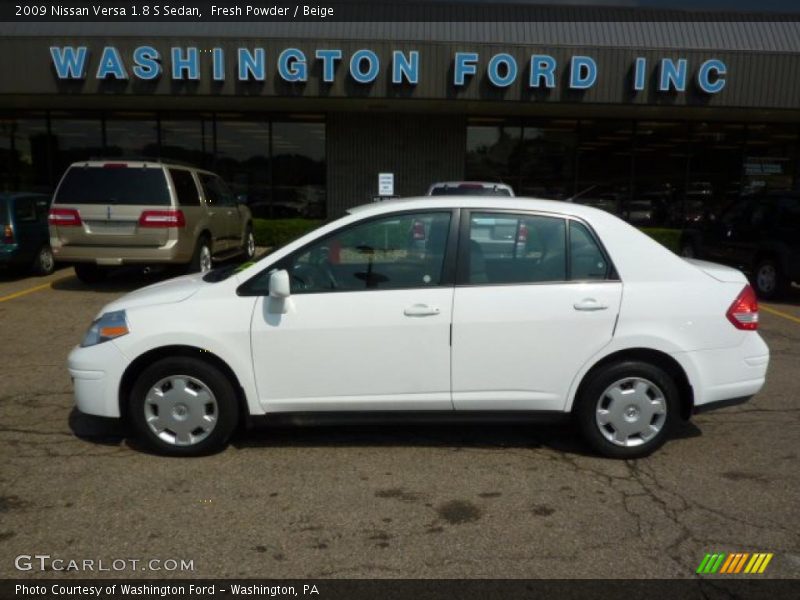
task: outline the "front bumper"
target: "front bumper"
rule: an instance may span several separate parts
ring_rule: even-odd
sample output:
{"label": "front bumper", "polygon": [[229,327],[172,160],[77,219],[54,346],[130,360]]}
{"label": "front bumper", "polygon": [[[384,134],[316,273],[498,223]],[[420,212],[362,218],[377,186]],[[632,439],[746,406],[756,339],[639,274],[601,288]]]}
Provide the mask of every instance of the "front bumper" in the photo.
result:
{"label": "front bumper", "polygon": [[85,348],[78,346],[73,349],[68,358],[67,366],[73,381],[76,406],[81,412],[91,415],[116,418],[120,417],[119,395],[120,383],[128,361],[112,340]]}

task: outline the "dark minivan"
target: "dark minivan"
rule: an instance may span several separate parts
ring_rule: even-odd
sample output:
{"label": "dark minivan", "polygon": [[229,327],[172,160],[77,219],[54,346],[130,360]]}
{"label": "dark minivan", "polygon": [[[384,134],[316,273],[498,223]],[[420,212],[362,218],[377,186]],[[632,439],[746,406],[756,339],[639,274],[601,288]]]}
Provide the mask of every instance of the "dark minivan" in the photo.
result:
{"label": "dark minivan", "polygon": [[49,243],[48,216],[50,197],[44,194],[18,192],[20,193],[0,194],[0,264],[15,268],[32,270],[35,274],[44,275],[52,273],[55,267],[55,260]]}
{"label": "dark minivan", "polygon": [[705,259],[739,268],[749,274],[756,292],[764,299],[777,298],[789,289],[791,282],[800,282],[800,193],[790,192],[776,192],[762,195],[743,197],[731,203],[717,219],[704,221],[699,227],[684,231],[681,246],[682,256]]}

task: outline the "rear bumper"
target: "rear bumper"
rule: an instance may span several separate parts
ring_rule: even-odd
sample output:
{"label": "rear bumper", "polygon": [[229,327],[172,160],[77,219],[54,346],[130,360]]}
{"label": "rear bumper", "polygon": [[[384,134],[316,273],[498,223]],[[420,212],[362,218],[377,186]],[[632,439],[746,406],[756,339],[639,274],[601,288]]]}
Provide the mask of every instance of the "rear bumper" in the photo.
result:
{"label": "rear bumper", "polygon": [[688,376],[694,392],[694,412],[700,412],[743,402],[758,393],[764,385],[769,362],[769,349],[761,337],[756,332],[746,334],[744,342],[737,347],[677,353],[672,356],[682,365]]}
{"label": "rear bumper", "polygon": [[75,263],[92,263],[104,266],[119,266],[127,264],[182,264],[190,262],[194,249],[194,245],[191,240],[177,240],[160,247],[106,246],[84,246],[62,245],[52,239],[51,245],[56,260],[60,262]]}

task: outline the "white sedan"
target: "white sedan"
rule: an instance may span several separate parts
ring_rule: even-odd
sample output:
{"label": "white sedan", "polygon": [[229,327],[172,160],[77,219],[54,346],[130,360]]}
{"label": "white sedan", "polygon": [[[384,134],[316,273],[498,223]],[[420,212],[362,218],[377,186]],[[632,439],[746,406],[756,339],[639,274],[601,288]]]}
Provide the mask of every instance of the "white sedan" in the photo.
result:
{"label": "white sedan", "polygon": [[249,416],[376,414],[390,421],[408,416],[489,418],[572,417],[589,445],[603,455],[619,458],[643,457],[662,445],[678,422],[696,412],[744,401],[763,388],[770,352],[758,332],[758,303],[743,273],[725,266],[682,259],[610,213],[577,204],[521,198],[444,197],[391,201],[360,207],[249,265],[169,280],[135,291],[104,307],[68,360],[78,408],[88,414],[127,419],[152,450],[172,455],[196,455],[222,449],[239,423]]}

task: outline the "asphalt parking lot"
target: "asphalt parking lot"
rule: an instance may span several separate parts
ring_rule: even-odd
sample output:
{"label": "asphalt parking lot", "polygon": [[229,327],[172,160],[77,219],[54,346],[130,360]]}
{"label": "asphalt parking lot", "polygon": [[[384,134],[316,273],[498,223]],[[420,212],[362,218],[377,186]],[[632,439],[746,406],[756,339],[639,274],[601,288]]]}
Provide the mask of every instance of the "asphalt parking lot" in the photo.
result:
{"label": "asphalt parking lot", "polygon": [[92,576],[90,572],[16,571],[15,556],[45,554],[68,560],[192,560],[194,571],[143,571],[139,568],[98,573],[105,576],[360,578],[392,577],[491,578],[562,577],[566,578],[691,577],[706,552],[769,552],[775,555],[763,577],[800,578],[800,471],[798,464],[800,437],[800,294],[762,310],[761,332],[773,352],[766,389],[749,404],[700,415],[658,453],[646,460],[623,462],[594,458],[566,426],[351,426],[339,428],[262,427],[239,435],[224,453],[199,459],[169,459],[142,453],[120,427],[75,413],[65,358],[103,304],[156,278],[131,273],[90,289],[65,268],[44,279],[0,275],[0,577]]}

